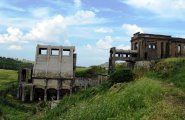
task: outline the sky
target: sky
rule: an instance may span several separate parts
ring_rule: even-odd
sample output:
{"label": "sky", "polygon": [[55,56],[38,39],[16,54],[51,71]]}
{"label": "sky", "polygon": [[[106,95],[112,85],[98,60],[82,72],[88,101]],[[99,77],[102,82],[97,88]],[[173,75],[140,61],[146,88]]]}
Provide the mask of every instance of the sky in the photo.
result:
{"label": "sky", "polygon": [[77,55],[77,66],[85,66],[98,65],[109,61],[109,51],[111,47],[116,47],[120,49],[130,49],[130,41],[133,34],[137,32],[155,34],[159,34],[170,35],[174,37],[185,37],[185,0],[0,0],[0,56],[30,60],[35,61],[35,50],[37,44],[75,46]]}

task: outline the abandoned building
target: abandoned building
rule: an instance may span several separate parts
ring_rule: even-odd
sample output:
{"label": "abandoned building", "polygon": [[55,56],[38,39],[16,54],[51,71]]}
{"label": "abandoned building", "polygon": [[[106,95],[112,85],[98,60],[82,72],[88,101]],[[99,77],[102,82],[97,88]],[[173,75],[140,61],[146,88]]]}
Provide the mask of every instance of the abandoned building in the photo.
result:
{"label": "abandoned building", "polygon": [[131,40],[131,50],[137,50],[138,52],[137,60],[154,60],[162,58],[174,57],[178,57],[185,56],[185,39],[183,38],[178,38],[170,36],[164,35],[149,34],[139,33],[135,33]]}
{"label": "abandoned building", "polygon": [[57,101],[64,91],[68,91],[70,93],[72,90],[75,78],[76,60],[75,47],[73,46],[59,46],[41,45],[37,45],[36,52],[35,61],[34,65],[33,70],[25,69],[20,70],[19,72],[18,81],[19,81],[18,88],[17,97],[23,101],[27,98],[31,99],[29,100],[31,101],[40,99],[44,100],[51,99],[57,99]]}
{"label": "abandoned building", "polygon": [[131,39],[131,50],[123,50],[117,49],[114,47],[110,49],[109,68],[109,74],[114,69],[116,60],[117,61],[125,61],[132,64],[129,65],[134,66],[135,62],[138,61],[147,61],[154,60],[171,57],[181,57],[185,56],[185,39],[183,38],[179,38],[166,35],[149,34],[143,33],[138,33],[140,32],[136,33],[135,33]]}

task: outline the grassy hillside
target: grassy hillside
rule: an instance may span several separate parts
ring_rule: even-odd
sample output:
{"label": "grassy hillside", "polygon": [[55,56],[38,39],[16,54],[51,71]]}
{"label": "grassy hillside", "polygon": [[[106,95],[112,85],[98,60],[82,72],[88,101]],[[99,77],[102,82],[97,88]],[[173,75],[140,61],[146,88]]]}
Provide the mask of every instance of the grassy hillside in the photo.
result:
{"label": "grassy hillside", "polygon": [[[171,58],[162,60],[157,63],[152,70],[148,70],[142,69],[135,72],[137,80],[127,83],[119,83],[112,85],[108,82],[98,86],[90,88],[86,90],[82,90],[69,96],[65,96],[60,102],[59,106],[51,110],[51,109],[44,108],[44,111],[40,111],[35,114],[35,109],[36,103],[25,103],[23,104],[13,99],[14,95],[15,95],[16,87],[13,85],[7,88],[3,86],[9,82],[11,83],[17,79],[12,79],[16,75],[16,71],[11,71],[1,70],[0,77],[1,75],[0,82],[6,83],[0,87],[8,91],[4,97],[0,97],[0,116],[4,115],[3,116],[11,120],[37,119],[41,120],[105,120],[109,119],[114,120],[141,119],[148,120],[152,119],[163,120],[185,120],[185,58]],[[6,76],[6,74],[11,74],[9,73],[14,73],[10,76],[11,75]]]}
{"label": "grassy hillside", "polygon": [[52,110],[47,111],[41,119],[48,120],[54,119],[71,120],[82,120],[86,119],[91,120],[104,120],[109,119],[113,120],[134,119],[146,119],[148,120],[153,119],[157,119],[161,120],[165,119],[168,120],[185,119],[185,95],[184,86],[185,77],[184,79],[185,70],[185,66],[184,59],[176,59],[171,59],[161,60],[154,68],[154,70],[145,70],[141,78],[129,83],[116,84],[110,88],[108,83],[92,88],[91,88],[86,91],[82,91],[72,95],[68,96],[61,100],[60,105],[56,108]]}
{"label": "grassy hillside", "polygon": [[13,83],[16,82],[18,77],[17,76],[17,71],[12,70],[8,70],[0,69],[0,90],[1,90],[5,89],[8,85]]}
{"label": "grassy hillside", "polygon": [[33,114],[35,105],[34,104],[26,103],[22,103],[19,101],[14,98],[16,98],[17,86],[17,71],[10,70],[6,70],[0,69],[0,120],[4,118],[4,119],[13,120],[22,120],[26,119],[32,115]]}

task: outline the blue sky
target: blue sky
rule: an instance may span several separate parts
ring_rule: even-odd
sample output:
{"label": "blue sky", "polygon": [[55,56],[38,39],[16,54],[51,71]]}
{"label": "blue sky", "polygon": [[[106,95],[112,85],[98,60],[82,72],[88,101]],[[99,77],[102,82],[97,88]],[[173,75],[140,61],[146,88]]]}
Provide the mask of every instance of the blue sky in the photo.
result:
{"label": "blue sky", "polygon": [[84,66],[96,65],[108,62],[109,56],[109,49],[114,46],[123,49],[130,49],[130,40],[134,32],[142,32],[147,33],[171,35],[175,37],[185,37],[185,0],[12,0],[0,0],[0,56],[3,56],[30,60],[34,61],[35,57],[35,48],[37,44],[66,45],[75,46],[77,55],[77,65]]}

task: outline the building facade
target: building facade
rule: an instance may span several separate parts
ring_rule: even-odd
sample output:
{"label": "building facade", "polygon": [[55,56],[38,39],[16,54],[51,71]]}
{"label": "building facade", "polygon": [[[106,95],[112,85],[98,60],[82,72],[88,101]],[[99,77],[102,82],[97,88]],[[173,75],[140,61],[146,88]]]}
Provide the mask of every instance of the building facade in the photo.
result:
{"label": "building facade", "polygon": [[76,60],[75,47],[73,46],[59,46],[41,45],[37,45],[36,52],[35,61],[34,66],[32,71],[30,72],[26,69],[19,71],[19,77],[18,98],[22,99],[23,102],[28,94],[29,95],[31,101],[34,99],[38,99],[38,98],[46,100],[49,99],[54,96],[55,98],[53,99],[58,99],[62,92],[67,91],[71,92],[72,90],[75,78]]}
{"label": "building facade", "polygon": [[183,38],[179,38],[165,35],[149,34],[141,33],[137,32],[139,33],[135,33],[131,39],[131,50],[137,50],[138,52],[137,56],[138,60],[154,60],[163,58],[174,57],[180,57],[185,56],[185,39]]}

